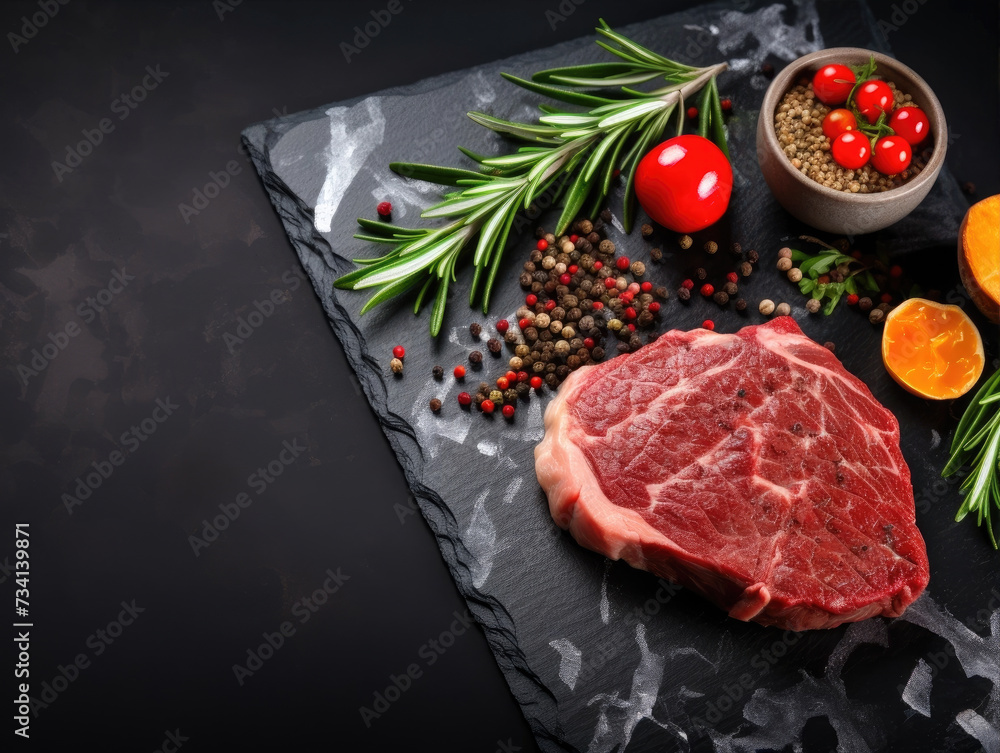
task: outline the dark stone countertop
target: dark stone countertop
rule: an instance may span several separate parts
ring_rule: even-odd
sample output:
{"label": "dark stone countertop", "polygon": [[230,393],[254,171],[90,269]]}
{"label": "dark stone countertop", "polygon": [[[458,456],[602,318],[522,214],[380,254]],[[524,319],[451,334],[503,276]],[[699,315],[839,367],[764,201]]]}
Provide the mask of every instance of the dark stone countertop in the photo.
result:
{"label": "dark stone countertop", "polygon": [[[7,44],[0,51],[0,121],[8,164],[0,182],[0,334],[6,369],[0,373],[0,531],[0,585],[13,600],[14,521],[31,523],[31,692],[43,702],[31,724],[32,750],[87,744],[106,750],[168,749],[183,737],[183,749],[532,750],[533,738],[478,628],[465,629],[465,608],[427,526],[415,511],[404,479],[249,162],[240,150],[239,133],[245,125],[587,35],[599,15],[620,26],[694,3],[505,3],[503,7],[404,3],[402,13],[347,62],[341,49],[383,4],[231,2],[117,4],[75,1],[6,3],[0,9]],[[945,51],[919,70],[939,94],[955,134],[947,162],[958,180],[975,182],[979,198],[1000,191],[997,165],[996,6],[983,4],[979,23],[968,25],[943,4],[873,2],[871,8],[901,60],[919,60],[931,43]],[[406,689],[368,729],[358,710],[394,684]],[[422,671],[408,683],[401,676],[411,664]]]}

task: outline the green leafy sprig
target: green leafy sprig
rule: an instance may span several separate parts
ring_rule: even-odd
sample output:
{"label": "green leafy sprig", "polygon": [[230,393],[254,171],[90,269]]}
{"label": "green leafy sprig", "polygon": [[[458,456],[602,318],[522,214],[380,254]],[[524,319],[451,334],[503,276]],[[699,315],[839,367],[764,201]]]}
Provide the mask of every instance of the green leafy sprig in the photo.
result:
{"label": "green leafy sprig", "polygon": [[[532,92],[585,109],[572,111],[549,104],[539,104],[542,114],[535,123],[520,123],[473,111],[468,114],[475,122],[522,143],[514,154],[487,157],[459,147],[476,164],[476,170],[411,163],[391,163],[390,168],[401,175],[456,188],[420,216],[446,222],[437,228],[402,228],[388,223],[359,219],[362,230],[355,237],[389,246],[387,253],[374,259],[354,259],[360,268],[336,280],[335,286],[342,289],[379,288],[361,311],[419,287],[413,312],[418,313],[436,285],[429,330],[434,337],[440,332],[450,283],[456,281],[456,268],[465,248],[474,246],[470,306],[481,296],[482,313],[488,313],[490,295],[510,233],[526,223],[536,200],[544,194],[553,205],[563,205],[555,234],[562,234],[577,215],[594,215],[606,199],[619,172],[625,178],[624,227],[630,232],[635,214],[634,174],[641,159],[672,124],[679,135],[685,125],[685,102],[700,92],[698,133],[712,138],[728,157],[722,112],[716,76],[727,68],[726,63],[702,68],[684,65],[654,53],[612,30],[602,19],[597,44],[621,60],[552,69],[534,74],[530,81],[503,73],[504,78]],[[662,77],[667,85],[646,92],[631,87]]]}
{"label": "green leafy sprig", "polygon": [[894,131],[887,123],[888,117],[885,111],[881,112],[875,123],[870,123],[857,107],[855,99],[855,93],[864,83],[876,77],[877,64],[873,55],[865,64],[850,67],[855,74],[856,81],[848,97],[847,102],[852,113],[855,117],[859,132],[863,133],[869,140],[872,150],[880,138],[895,135]]}
{"label": "green leafy sprig", "polygon": [[[801,271],[803,276],[798,283],[801,292],[816,300],[825,301],[822,311],[826,315],[831,314],[843,296],[849,294],[862,295],[879,292],[879,287],[870,270],[854,257],[843,254],[837,249],[809,236],[800,236],[800,240],[804,240],[824,246],[824,250],[812,255],[804,251],[793,249],[791,258]],[[820,278],[837,269],[842,270],[843,281],[820,282]]]}
{"label": "green leafy sprig", "polygon": [[941,475],[946,478],[951,477],[964,467],[972,469],[959,488],[965,497],[954,519],[961,522],[969,513],[976,513],[978,526],[985,524],[994,549],[999,548],[990,517],[992,508],[1000,508],[1000,416],[1000,369],[983,384],[964,413],[955,432],[950,451],[950,458]]}

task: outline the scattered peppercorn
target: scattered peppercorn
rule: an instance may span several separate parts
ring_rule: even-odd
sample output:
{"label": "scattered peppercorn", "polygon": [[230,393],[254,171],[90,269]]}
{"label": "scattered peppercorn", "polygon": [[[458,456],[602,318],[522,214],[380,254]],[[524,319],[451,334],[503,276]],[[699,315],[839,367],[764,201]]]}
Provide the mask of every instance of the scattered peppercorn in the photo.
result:
{"label": "scattered peppercorn", "polygon": [[467,392],[462,392],[458,394],[457,399],[458,403],[463,406],[469,406],[472,401],[471,395]]}
{"label": "scattered peppercorn", "polygon": [[682,301],[690,301],[691,293],[689,289],[685,287],[682,287],[677,290],[678,298]]}
{"label": "scattered peppercorn", "polygon": [[836,347],[834,342],[830,341],[826,341],[823,346],[831,352],[831,353],[835,353]]}
{"label": "scattered peppercorn", "polygon": [[659,248],[654,248],[650,250],[650,257],[651,261],[659,263],[662,259],[662,250]]}
{"label": "scattered peppercorn", "polygon": [[681,235],[678,239],[679,246],[683,249],[688,249],[693,245],[693,240],[690,235]]}
{"label": "scattered peppercorn", "polygon": [[496,355],[500,353],[502,349],[502,343],[498,340],[494,338],[490,338],[487,342],[487,348],[491,354]]}
{"label": "scattered peppercorn", "polygon": [[440,399],[436,398],[432,398],[429,403],[430,410],[436,413],[441,410],[442,404]]}
{"label": "scattered peppercorn", "polygon": [[809,313],[816,313],[820,311],[822,305],[820,299],[810,298],[806,304],[806,308]]}
{"label": "scattered peppercorn", "polygon": [[439,365],[435,365],[432,369],[432,374],[433,378],[439,380],[443,378],[444,372],[443,368]]}
{"label": "scattered peppercorn", "polygon": [[706,253],[710,254],[715,254],[718,250],[718,244],[714,241],[709,241],[704,244],[704,249]]}
{"label": "scattered peppercorn", "polygon": [[393,358],[390,362],[390,368],[393,373],[397,375],[402,374],[403,370],[403,362],[398,358]]}
{"label": "scattered peppercorn", "polygon": [[737,242],[733,242],[730,247],[730,250],[733,255],[738,257],[742,255],[742,248],[741,244]]}
{"label": "scattered peppercorn", "polygon": [[645,275],[645,266],[643,262],[639,261],[635,261],[628,267],[634,277],[641,277]]}
{"label": "scattered peppercorn", "polygon": [[722,291],[718,291],[713,294],[713,299],[718,305],[723,306],[727,305],[729,301],[729,296],[726,292]]}
{"label": "scattered peppercorn", "polygon": [[742,298],[738,298],[734,304],[737,311],[742,312],[747,308],[747,302]]}
{"label": "scattered peppercorn", "polygon": [[787,271],[787,275],[788,279],[792,282],[799,282],[802,278],[803,275],[801,269],[796,267],[792,267]]}
{"label": "scattered peppercorn", "polygon": [[689,106],[686,113],[688,118],[693,120],[698,117],[698,108],[694,106]]}
{"label": "scattered peppercorn", "polygon": [[641,234],[643,238],[649,238],[653,233],[653,226],[645,222],[641,227]]}
{"label": "scattered peppercorn", "polygon": [[398,345],[393,348],[393,354],[395,358],[399,359],[403,359],[405,356],[405,350],[403,346]]}
{"label": "scattered peppercorn", "polygon": [[710,331],[715,330],[715,323],[711,320],[705,320],[702,324],[702,328],[706,329]]}
{"label": "scattered peppercorn", "polygon": [[502,413],[505,418],[509,419],[513,418],[515,413],[515,409],[514,405],[510,404],[505,404],[502,408]]}
{"label": "scattered peppercorn", "polygon": [[793,264],[792,260],[788,257],[779,257],[776,263],[776,266],[779,271],[786,272],[792,268]]}
{"label": "scattered peppercorn", "polygon": [[759,259],[759,254],[753,249],[751,249],[746,252],[746,257],[748,262],[754,264],[758,263]]}
{"label": "scattered peppercorn", "polygon": [[869,297],[865,296],[858,300],[858,305],[859,309],[863,312],[867,312],[871,310],[873,306],[873,300]]}
{"label": "scattered peppercorn", "polygon": [[782,247],[778,252],[778,258],[787,258],[791,259],[792,255],[792,250],[788,247]]}
{"label": "scattered peppercorn", "polygon": [[390,202],[384,201],[378,204],[376,208],[377,212],[379,216],[385,218],[391,216],[392,209],[392,205]]}
{"label": "scattered peppercorn", "polygon": [[748,262],[742,262],[739,268],[740,275],[744,277],[748,277],[752,274],[753,268],[752,264]]}
{"label": "scattered peppercorn", "polygon": [[789,304],[784,302],[777,305],[774,312],[776,316],[789,316],[791,312],[791,308]]}
{"label": "scattered peppercorn", "polygon": [[775,310],[775,305],[773,301],[769,299],[765,299],[760,302],[759,307],[759,312],[763,315],[768,316],[772,314]]}
{"label": "scattered peppercorn", "polygon": [[477,350],[473,350],[469,355],[469,360],[471,364],[478,365],[482,363],[483,357],[482,351]]}
{"label": "scattered peppercorn", "polygon": [[459,365],[454,368],[453,373],[456,379],[464,379],[466,374],[466,370],[464,366]]}
{"label": "scattered peppercorn", "polygon": [[723,288],[724,291],[728,296],[733,297],[738,293],[738,285],[734,282],[727,282]]}
{"label": "scattered peppercorn", "polygon": [[695,271],[695,275],[698,280],[705,280],[707,277],[707,269],[698,267]]}
{"label": "scattered peppercorn", "polygon": [[469,325],[470,333],[473,337],[479,338],[481,332],[481,325],[475,322]]}
{"label": "scattered peppercorn", "polygon": [[728,113],[732,111],[732,103],[731,99],[727,98],[720,99],[720,106],[723,112]]}
{"label": "scattered peppercorn", "polygon": [[705,297],[710,297],[714,294],[715,290],[713,285],[709,283],[705,283],[705,284],[701,286],[700,291],[701,295]]}
{"label": "scattered peppercorn", "polygon": [[495,408],[495,402],[489,399],[484,399],[480,405],[482,412],[486,414],[492,414]]}

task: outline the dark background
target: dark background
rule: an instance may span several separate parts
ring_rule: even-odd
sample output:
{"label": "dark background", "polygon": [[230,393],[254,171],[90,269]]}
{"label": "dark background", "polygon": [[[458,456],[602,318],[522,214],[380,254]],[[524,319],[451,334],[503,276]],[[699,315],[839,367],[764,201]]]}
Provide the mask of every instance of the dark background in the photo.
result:
{"label": "dark background", "polygon": [[[299,266],[253,169],[239,150],[239,132],[252,123],[590,34],[598,16],[620,26],[695,3],[586,1],[553,28],[547,10],[563,14],[573,3],[412,3],[348,64],[339,47],[385,3],[101,3],[71,0],[14,53],[7,32],[18,34],[39,3],[0,3],[0,141],[5,159],[0,181],[0,432],[0,594],[13,600],[14,520],[31,523],[32,696],[59,677],[72,676],[31,722],[31,749],[98,743],[102,750],[157,750],[178,729],[186,750],[533,750],[532,737],[478,629],[462,633],[427,667],[429,643],[451,627],[464,608],[427,526],[414,510],[401,472],[308,285],[288,283]],[[976,184],[975,199],[998,193],[997,5],[915,1],[870,3],[896,55],[930,82],[944,106],[953,135],[947,162],[958,180]],[[120,435],[152,416],[158,398],[179,405],[70,515],[63,496],[116,449],[127,449]],[[367,729],[359,712],[414,662],[424,673]],[[296,631],[242,686],[232,669],[287,620]],[[196,557],[190,540],[244,491],[253,502]],[[70,172],[56,175],[51,164],[108,117],[115,128]],[[284,440],[307,448],[259,496],[247,477],[279,456]],[[111,104],[157,66],[167,75],[123,121]],[[186,221],[181,209],[234,159],[238,167],[215,198]],[[338,569],[347,580],[304,624],[301,602]],[[33,376],[22,368],[70,323],[79,328],[57,355]],[[232,340],[241,322],[274,291],[279,304],[243,343]],[[115,273],[132,280],[95,315],[78,310],[88,297],[99,299]],[[0,656],[4,692],[14,694],[13,649]],[[131,601],[144,611],[120,632],[110,625]],[[62,672],[82,653],[89,663],[84,670]]]}

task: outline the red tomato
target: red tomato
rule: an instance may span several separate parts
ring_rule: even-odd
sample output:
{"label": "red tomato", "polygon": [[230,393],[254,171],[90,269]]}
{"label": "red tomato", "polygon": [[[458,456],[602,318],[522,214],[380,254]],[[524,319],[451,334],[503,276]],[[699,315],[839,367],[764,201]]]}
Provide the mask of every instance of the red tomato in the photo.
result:
{"label": "red tomato", "polygon": [[870,80],[861,85],[855,95],[855,103],[859,112],[871,123],[875,123],[883,111],[888,114],[892,112],[894,104],[893,92],[884,81]]}
{"label": "red tomato", "polygon": [[816,97],[826,105],[839,105],[845,103],[856,82],[855,74],[846,66],[838,64],[829,64],[820,69],[815,75],[813,81],[813,89]]}
{"label": "red tomato", "polygon": [[637,168],[635,182],[636,195],[643,208],[654,221],[675,232],[690,233],[704,229],[718,220],[726,212],[732,191],[733,175],[731,165],[721,150],[711,141],[701,136],[690,134],[671,138],[655,147],[643,157]]}
{"label": "red tomato", "polygon": [[909,143],[900,136],[886,136],[876,142],[872,155],[872,165],[879,172],[885,175],[894,175],[906,169],[910,165],[912,155]]}
{"label": "red tomato", "polygon": [[871,149],[867,137],[856,131],[844,131],[832,143],[831,150],[835,161],[844,168],[854,170],[859,169],[866,164],[871,153]]}
{"label": "red tomato", "polygon": [[830,140],[834,139],[843,132],[848,131],[857,130],[857,124],[856,119],[852,112],[846,109],[841,108],[830,111],[824,119],[822,125],[823,132]]}
{"label": "red tomato", "polygon": [[930,132],[929,120],[924,112],[919,107],[907,106],[898,109],[893,113],[889,121],[890,128],[912,146],[917,146],[925,140]]}

